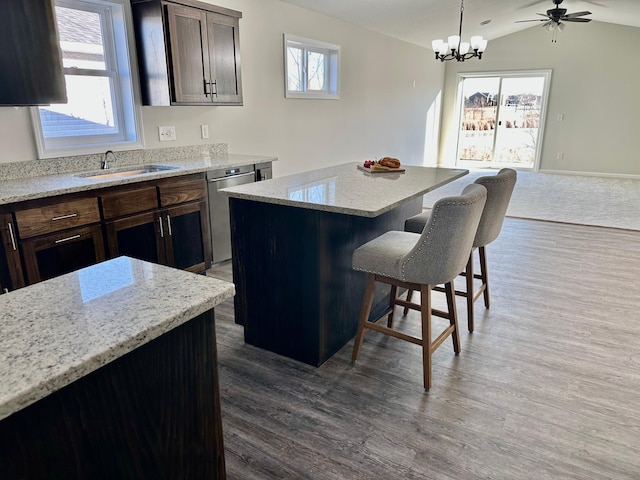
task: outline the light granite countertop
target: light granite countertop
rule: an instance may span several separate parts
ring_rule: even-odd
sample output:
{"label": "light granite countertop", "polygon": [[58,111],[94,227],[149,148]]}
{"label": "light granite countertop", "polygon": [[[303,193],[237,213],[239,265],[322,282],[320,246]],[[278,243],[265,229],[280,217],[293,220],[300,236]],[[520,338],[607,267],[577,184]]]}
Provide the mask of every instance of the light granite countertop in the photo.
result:
{"label": "light granite countertop", "polygon": [[[0,181],[0,205],[64,194],[86,191],[107,187],[127,184],[156,179],[204,172],[215,169],[276,161],[277,157],[269,156],[234,154],[226,153],[214,156],[203,155],[172,160],[160,158],[154,164],[177,167],[175,169],[124,177],[105,179],[91,179],[78,175],[86,175],[88,171],[5,180]],[[108,170],[98,172],[116,172],[123,167],[117,164]]]}
{"label": "light granite countertop", "polygon": [[86,268],[14,291],[0,296],[0,420],[133,350],[214,307],[236,294],[232,283],[126,257],[119,257]]}
{"label": "light granite countertop", "polygon": [[469,170],[415,166],[404,166],[406,172],[373,173],[360,170],[356,162],[343,164],[277,178],[264,182],[258,182],[220,190],[230,197],[236,198],[366,217],[376,217],[410,200],[420,196],[467,174]]}

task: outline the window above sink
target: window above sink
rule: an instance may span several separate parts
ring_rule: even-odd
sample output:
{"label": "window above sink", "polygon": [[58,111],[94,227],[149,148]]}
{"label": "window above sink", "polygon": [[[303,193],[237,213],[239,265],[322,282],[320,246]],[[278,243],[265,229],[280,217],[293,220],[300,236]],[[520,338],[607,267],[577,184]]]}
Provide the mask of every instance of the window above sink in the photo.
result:
{"label": "window above sink", "polygon": [[137,68],[132,64],[129,52],[133,45],[130,6],[128,0],[55,0],[55,12],[59,44],[62,57],[68,104],[54,104],[32,108],[32,119],[39,159],[100,152],[108,148],[116,150],[141,148],[141,123],[136,105],[136,92],[135,87]]}

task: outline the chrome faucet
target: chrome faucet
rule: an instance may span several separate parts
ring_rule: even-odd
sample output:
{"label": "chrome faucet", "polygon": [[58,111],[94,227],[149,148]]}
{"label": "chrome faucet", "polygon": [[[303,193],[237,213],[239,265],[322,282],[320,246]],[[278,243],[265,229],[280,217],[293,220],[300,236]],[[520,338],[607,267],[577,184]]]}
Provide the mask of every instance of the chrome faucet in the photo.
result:
{"label": "chrome faucet", "polygon": [[109,155],[110,153],[113,158],[113,162],[117,162],[117,158],[114,152],[110,150],[109,150],[105,152],[105,154],[102,165],[102,169],[108,169],[109,167],[108,158],[109,160]]}

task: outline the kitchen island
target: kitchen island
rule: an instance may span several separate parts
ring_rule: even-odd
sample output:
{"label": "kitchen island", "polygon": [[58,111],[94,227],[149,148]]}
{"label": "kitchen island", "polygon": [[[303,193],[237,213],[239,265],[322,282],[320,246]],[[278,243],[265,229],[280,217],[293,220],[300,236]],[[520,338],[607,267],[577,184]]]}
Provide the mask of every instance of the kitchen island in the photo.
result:
{"label": "kitchen island", "polygon": [[119,257],[0,296],[0,478],[123,479],[225,478],[213,308],[234,294],[234,284],[126,257]]}
{"label": "kitchen island", "polygon": [[[366,275],[351,269],[351,254],[359,246],[389,230],[403,230],[405,219],[421,211],[423,194],[467,174],[468,170],[406,166],[403,173],[371,173],[360,170],[357,163],[349,163],[223,190],[230,198],[233,276],[236,287],[235,308],[236,322],[244,326],[245,342],[315,366],[320,366],[355,335]],[[382,314],[388,307],[388,291],[383,286],[376,292],[372,316]]]}

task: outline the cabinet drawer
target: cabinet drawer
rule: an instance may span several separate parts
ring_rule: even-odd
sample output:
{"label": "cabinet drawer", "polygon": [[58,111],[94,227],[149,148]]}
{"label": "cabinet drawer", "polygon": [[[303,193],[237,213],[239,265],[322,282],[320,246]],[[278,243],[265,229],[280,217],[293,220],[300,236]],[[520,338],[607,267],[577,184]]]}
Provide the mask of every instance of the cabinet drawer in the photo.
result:
{"label": "cabinet drawer", "polygon": [[126,192],[118,192],[101,196],[104,219],[108,219],[146,211],[157,208],[157,193],[155,185]]}
{"label": "cabinet drawer", "polygon": [[172,184],[159,185],[160,195],[160,201],[161,207],[165,207],[182,203],[203,199],[206,197],[206,185],[204,180],[200,179]]}
{"label": "cabinet drawer", "polygon": [[24,210],[15,212],[16,221],[20,238],[27,238],[79,226],[86,225],[100,221],[100,216],[97,198],[82,199],[62,202],[42,207]]}

